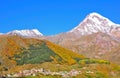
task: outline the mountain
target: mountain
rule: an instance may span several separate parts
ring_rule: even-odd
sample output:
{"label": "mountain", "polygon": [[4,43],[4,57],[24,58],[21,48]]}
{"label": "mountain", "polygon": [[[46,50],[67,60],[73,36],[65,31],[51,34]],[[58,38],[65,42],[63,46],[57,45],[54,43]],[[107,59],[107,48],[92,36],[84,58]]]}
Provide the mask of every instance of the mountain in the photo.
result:
{"label": "mountain", "polygon": [[[71,30],[65,33],[57,34],[58,35],[44,37],[44,39],[46,39],[57,44],[61,45],[61,46],[69,49],[75,52],[83,54],[87,56],[87,57],[94,58],[104,59],[107,60],[120,64],[119,59],[120,58],[119,51],[115,52],[117,51],[114,49],[118,49],[118,48],[120,44],[120,25],[118,24],[116,24],[111,21],[107,18],[106,18],[101,15],[97,13],[92,13],[88,15],[87,15],[85,19],[77,26]],[[113,56],[117,58],[112,58]]]}
{"label": "mountain", "polygon": [[116,29],[118,27],[120,27],[120,25],[114,23],[108,19],[104,17],[97,13],[92,13],[90,14],[76,27],[70,31],[68,32],[71,33],[69,32],[82,35],[94,34],[93,33],[101,32],[110,34],[111,32],[111,30]]}
{"label": "mountain", "polygon": [[24,37],[31,37],[29,38],[36,37],[37,38],[43,36],[43,34],[41,34],[37,29],[34,29],[30,30],[15,30],[7,33],[7,35],[16,35]]}
{"label": "mountain", "polygon": [[[73,38],[73,40],[82,36],[93,34],[99,32],[101,32],[111,36],[117,40],[119,41],[120,37],[120,35],[119,37],[120,31],[119,32],[120,25],[118,24],[116,24],[111,21],[107,18],[106,18],[101,15],[97,13],[94,12],[86,16],[86,18],[77,26],[71,30],[65,33],[63,33],[55,35],[54,36],[55,40],[57,37],[62,37],[58,39],[65,38],[62,40],[67,39],[72,40]],[[52,36],[47,36],[50,37],[54,37]]]}
{"label": "mountain", "polygon": [[76,36],[80,36],[87,35],[95,33],[100,32],[110,35],[115,38],[115,39],[119,41],[120,39],[120,34],[119,36],[120,32],[120,25],[118,24],[116,24],[109,20],[108,18],[104,17],[101,15],[97,13],[92,13],[88,15],[79,25],[68,32],[66,33],[75,34]]}

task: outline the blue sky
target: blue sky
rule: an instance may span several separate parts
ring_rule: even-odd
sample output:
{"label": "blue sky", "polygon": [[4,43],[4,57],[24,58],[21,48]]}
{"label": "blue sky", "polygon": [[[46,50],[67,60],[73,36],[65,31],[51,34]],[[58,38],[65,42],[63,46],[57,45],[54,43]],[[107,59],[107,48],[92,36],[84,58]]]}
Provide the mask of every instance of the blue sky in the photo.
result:
{"label": "blue sky", "polygon": [[26,29],[32,29],[36,28],[42,33],[45,35],[52,35],[57,34],[63,32],[69,31],[70,30],[79,24],[86,16],[87,15],[92,12],[97,12],[113,21],[113,22],[118,23],[120,24],[120,1],[118,0],[0,0],[0,31],[1,33],[5,33],[9,31],[17,29],[17,30]]}

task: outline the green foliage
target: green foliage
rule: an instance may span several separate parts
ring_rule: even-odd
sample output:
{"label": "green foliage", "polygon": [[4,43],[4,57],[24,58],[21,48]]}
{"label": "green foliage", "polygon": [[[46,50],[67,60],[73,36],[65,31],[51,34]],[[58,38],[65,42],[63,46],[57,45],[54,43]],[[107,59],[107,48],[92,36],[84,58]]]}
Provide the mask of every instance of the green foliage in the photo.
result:
{"label": "green foliage", "polygon": [[32,45],[30,45],[28,49],[22,49],[23,52],[19,54],[16,54],[15,57],[18,65],[29,64],[34,64],[38,63],[49,62],[53,60],[49,57],[51,56],[55,56],[56,55],[52,50],[48,48],[44,42],[42,44]]}
{"label": "green foliage", "polygon": [[61,76],[57,75],[52,76],[50,75],[45,75],[47,76],[43,75],[39,75],[36,77],[41,78],[63,78]]}
{"label": "green foliage", "polygon": [[86,77],[88,78],[92,78],[94,77],[89,74],[85,74]]}
{"label": "green foliage", "polygon": [[83,64],[91,64],[95,63],[102,64],[110,64],[110,62],[109,61],[101,60],[92,59],[86,58],[88,59],[82,59],[77,63],[81,64],[85,63]]}
{"label": "green foliage", "polygon": [[81,58],[73,58],[78,62],[83,59]]}
{"label": "green foliage", "polygon": [[106,77],[103,73],[99,72],[96,73],[96,78],[106,78]]}
{"label": "green foliage", "polygon": [[[58,75],[50,76],[52,75],[45,75],[39,74],[36,76],[28,76],[24,78],[60,78],[62,77]],[[23,78],[25,77],[21,77]]]}

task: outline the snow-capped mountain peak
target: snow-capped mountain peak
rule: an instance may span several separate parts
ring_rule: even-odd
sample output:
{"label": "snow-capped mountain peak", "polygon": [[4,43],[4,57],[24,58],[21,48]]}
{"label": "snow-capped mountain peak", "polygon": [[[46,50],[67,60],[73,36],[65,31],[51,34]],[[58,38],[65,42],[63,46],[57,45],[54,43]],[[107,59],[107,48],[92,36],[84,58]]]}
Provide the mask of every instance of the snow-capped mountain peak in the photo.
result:
{"label": "snow-capped mountain peak", "polygon": [[90,14],[89,14],[87,18],[85,19],[89,19],[95,22],[100,24],[101,23],[106,23],[110,25],[114,25],[114,23],[107,18],[95,12],[94,12]]}
{"label": "snow-capped mountain peak", "polygon": [[32,30],[27,29],[25,30],[15,30],[7,33],[7,35],[17,35],[25,37],[39,37],[44,35],[42,34],[36,29],[32,29]]}
{"label": "snow-capped mountain peak", "polygon": [[110,32],[112,28],[116,28],[116,27],[120,26],[120,25],[114,23],[107,18],[102,16],[103,15],[101,15],[97,13],[94,12],[88,15],[87,16],[79,25],[70,31],[68,32],[72,33],[70,32],[81,35],[86,35],[99,32],[108,33]]}

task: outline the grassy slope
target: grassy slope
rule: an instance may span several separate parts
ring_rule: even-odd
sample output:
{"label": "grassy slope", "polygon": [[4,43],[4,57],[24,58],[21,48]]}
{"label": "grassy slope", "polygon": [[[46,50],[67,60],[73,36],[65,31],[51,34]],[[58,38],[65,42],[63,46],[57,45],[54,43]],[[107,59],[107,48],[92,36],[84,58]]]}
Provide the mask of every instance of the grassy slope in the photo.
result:
{"label": "grassy slope", "polygon": [[51,61],[53,60],[54,62],[61,63],[73,64],[76,63],[76,59],[74,58],[84,58],[84,56],[77,54],[71,51],[56,45],[52,43],[45,40],[41,40],[30,38],[22,38],[18,36],[4,36],[0,37],[0,43],[1,41],[0,47],[1,45],[0,50],[1,48],[0,57],[1,58],[0,62],[3,67],[5,67],[5,69],[10,69],[16,66],[17,65],[29,64],[33,64]]}

